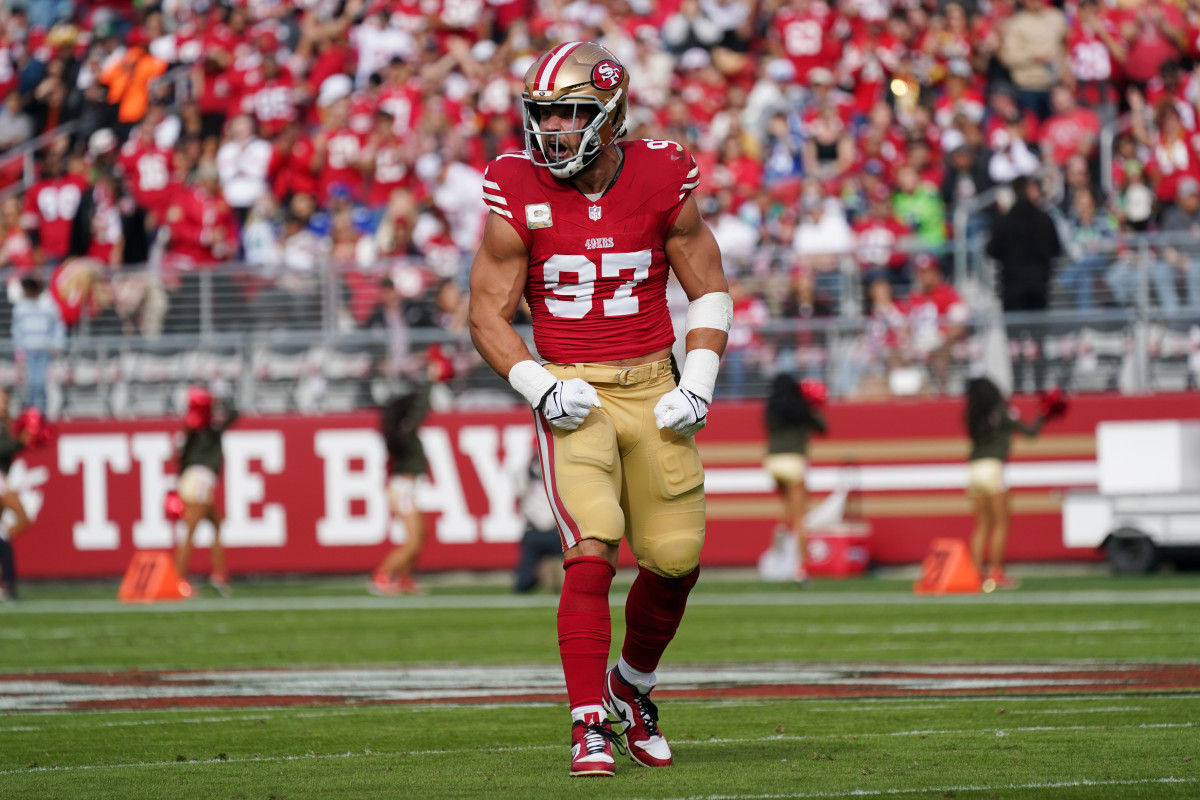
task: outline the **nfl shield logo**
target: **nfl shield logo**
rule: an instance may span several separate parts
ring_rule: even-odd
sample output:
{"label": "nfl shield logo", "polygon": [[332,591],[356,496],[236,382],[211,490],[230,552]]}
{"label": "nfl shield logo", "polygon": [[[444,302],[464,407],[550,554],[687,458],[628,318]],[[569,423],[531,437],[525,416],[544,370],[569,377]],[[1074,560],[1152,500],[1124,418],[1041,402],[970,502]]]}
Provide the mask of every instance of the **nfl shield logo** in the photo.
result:
{"label": "nfl shield logo", "polygon": [[596,221],[601,219],[602,211],[601,207],[596,205],[589,206],[589,217],[592,221]]}

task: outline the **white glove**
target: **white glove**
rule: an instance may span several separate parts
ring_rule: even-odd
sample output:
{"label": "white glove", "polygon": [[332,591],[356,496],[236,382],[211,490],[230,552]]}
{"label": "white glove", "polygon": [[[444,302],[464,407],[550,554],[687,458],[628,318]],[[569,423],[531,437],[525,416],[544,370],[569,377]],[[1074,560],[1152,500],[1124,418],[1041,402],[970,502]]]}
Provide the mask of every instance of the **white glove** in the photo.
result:
{"label": "white glove", "polygon": [[543,397],[538,407],[551,425],[564,430],[575,430],[583,423],[593,408],[601,408],[596,389],[581,378],[572,378],[567,380],[558,380]]}
{"label": "white glove", "polygon": [[707,402],[697,395],[680,386],[661,397],[654,409],[654,413],[658,429],[669,428],[682,436],[693,436],[705,427],[707,419]]}

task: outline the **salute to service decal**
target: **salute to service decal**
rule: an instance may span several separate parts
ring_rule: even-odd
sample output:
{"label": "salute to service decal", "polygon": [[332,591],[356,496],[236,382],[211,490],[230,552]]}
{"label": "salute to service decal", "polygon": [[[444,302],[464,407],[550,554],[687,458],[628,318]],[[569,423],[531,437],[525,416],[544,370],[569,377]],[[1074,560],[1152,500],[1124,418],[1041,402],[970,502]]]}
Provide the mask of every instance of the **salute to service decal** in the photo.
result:
{"label": "salute to service decal", "polygon": [[551,227],[553,224],[550,207],[547,203],[525,205],[527,223],[527,227],[532,230]]}

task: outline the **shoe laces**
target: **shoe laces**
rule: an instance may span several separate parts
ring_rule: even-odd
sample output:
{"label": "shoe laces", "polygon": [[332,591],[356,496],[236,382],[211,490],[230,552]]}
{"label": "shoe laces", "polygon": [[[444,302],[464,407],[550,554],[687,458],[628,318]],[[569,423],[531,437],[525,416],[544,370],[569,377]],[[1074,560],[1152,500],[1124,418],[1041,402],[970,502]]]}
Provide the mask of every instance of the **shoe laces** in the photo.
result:
{"label": "shoe laces", "polygon": [[619,734],[612,729],[610,725],[603,722],[587,723],[577,720],[574,725],[584,727],[585,731],[583,741],[584,747],[588,755],[604,751],[606,739],[620,754],[626,754],[626,750]]}
{"label": "shoe laces", "polygon": [[[644,728],[649,737],[659,736],[659,732],[657,727],[658,715],[656,704],[650,699],[649,694],[643,694],[635,689],[633,693],[636,706]],[[626,730],[634,724],[631,719],[627,724]]]}

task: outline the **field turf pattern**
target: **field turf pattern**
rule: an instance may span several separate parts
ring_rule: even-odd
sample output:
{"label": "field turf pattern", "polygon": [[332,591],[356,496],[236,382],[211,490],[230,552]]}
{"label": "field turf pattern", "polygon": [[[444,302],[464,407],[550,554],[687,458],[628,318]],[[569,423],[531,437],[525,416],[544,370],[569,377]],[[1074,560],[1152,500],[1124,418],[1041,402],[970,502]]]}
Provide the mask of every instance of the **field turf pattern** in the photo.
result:
{"label": "field turf pattern", "polygon": [[[369,598],[362,577],[237,581],[230,601],[211,594],[183,603],[136,606],[115,602],[116,583],[27,584],[21,603],[0,605],[0,798],[483,798],[835,798],[1198,798],[1200,790],[1200,574],[1187,572],[1125,579],[1099,574],[1028,574],[1018,591],[961,597],[916,597],[906,577],[819,581],[807,590],[725,576],[714,570],[697,585],[682,628],[660,668],[659,714],[677,755],[673,768],[652,771],[620,758],[615,779],[568,779],[569,725],[557,662],[554,596],[512,596],[502,581],[446,575],[423,597]],[[90,703],[95,685],[170,682],[178,672],[191,673],[201,688],[219,671],[242,695],[136,703]],[[474,673],[514,689],[415,699],[402,691],[373,699],[337,683],[344,675],[393,675],[396,683]],[[273,680],[284,681],[301,675],[327,687],[300,702],[253,692]],[[35,711],[13,699],[51,674],[68,703]],[[623,631],[621,602],[631,575],[623,571],[613,589],[614,659]],[[760,678],[774,671],[802,673],[804,685],[769,685]],[[1098,675],[1097,681],[1059,680],[1077,673]],[[236,670],[251,682],[239,691]]]}

